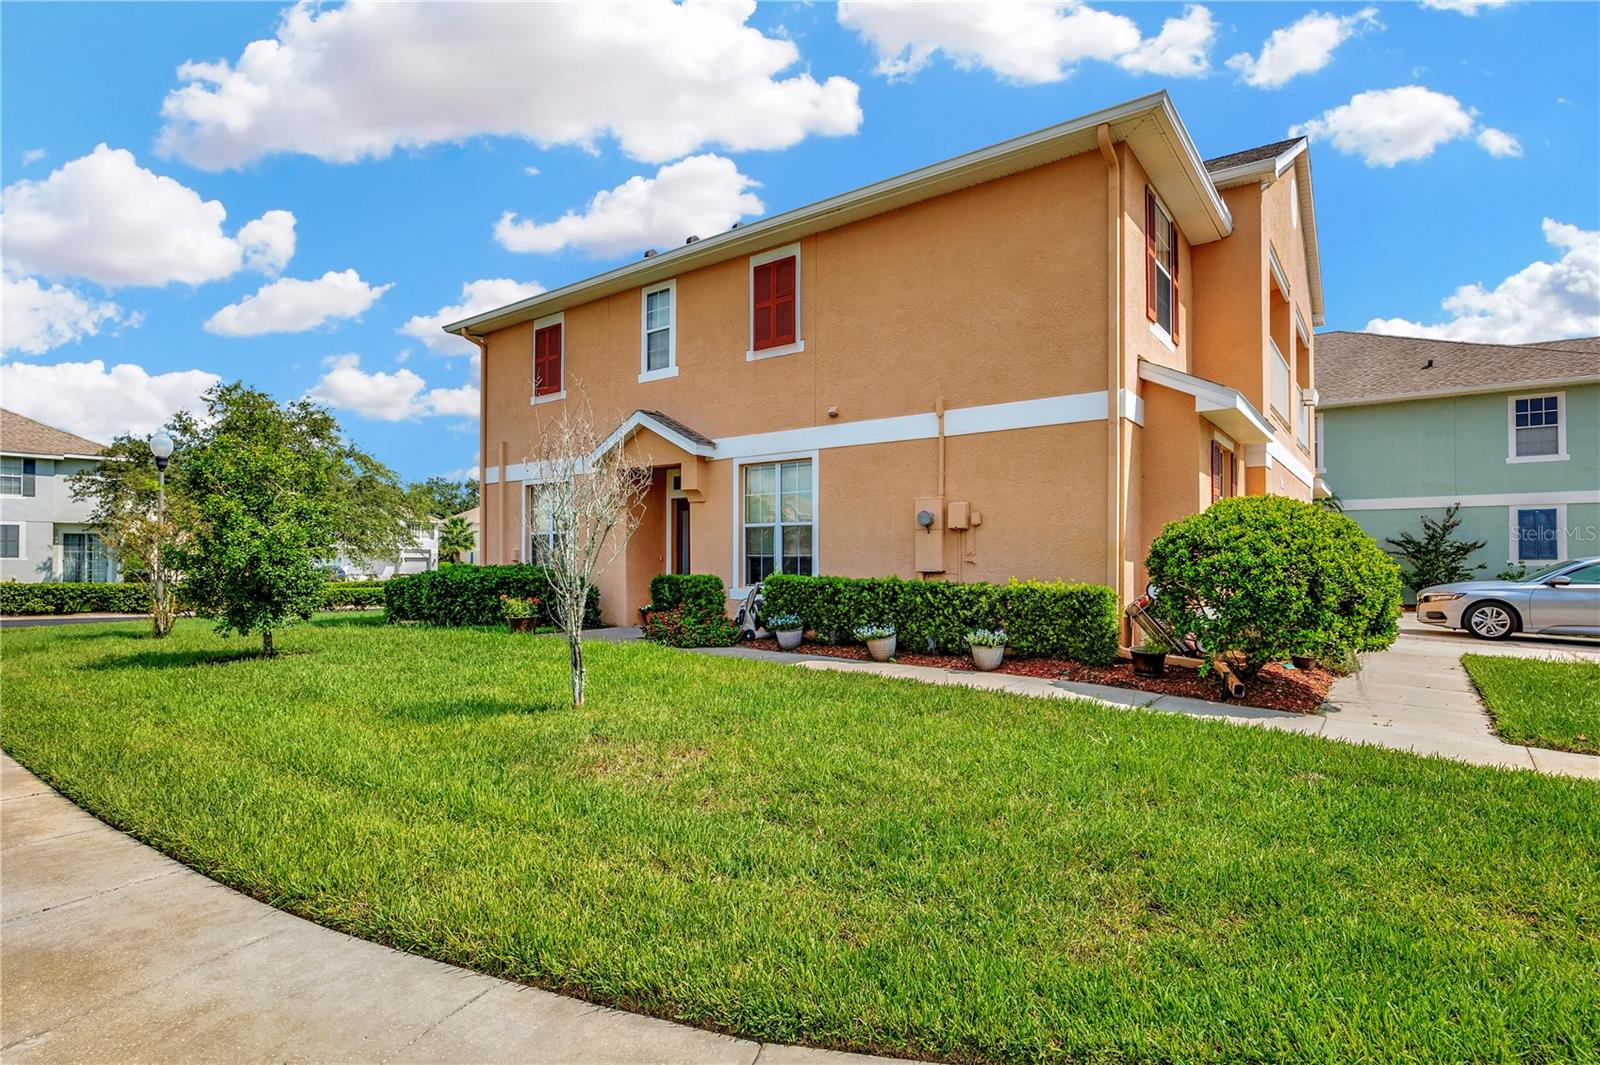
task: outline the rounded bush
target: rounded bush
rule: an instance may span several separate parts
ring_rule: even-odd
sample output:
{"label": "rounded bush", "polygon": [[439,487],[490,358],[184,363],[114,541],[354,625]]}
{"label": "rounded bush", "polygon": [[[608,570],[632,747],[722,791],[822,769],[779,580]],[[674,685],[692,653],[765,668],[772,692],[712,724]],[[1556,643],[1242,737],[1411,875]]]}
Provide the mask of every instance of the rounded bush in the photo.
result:
{"label": "rounded bush", "polygon": [[1350,663],[1358,653],[1386,648],[1396,639],[1401,587],[1399,571],[1392,559],[1349,517],[1277,495],[1222,499],[1201,513],[1169,524],[1152,545],[1145,565],[1157,592],[1152,612],[1180,632],[1192,632],[1207,651],[1222,658],[1244,678],[1254,677],[1267,663],[1302,654],[1334,666]]}

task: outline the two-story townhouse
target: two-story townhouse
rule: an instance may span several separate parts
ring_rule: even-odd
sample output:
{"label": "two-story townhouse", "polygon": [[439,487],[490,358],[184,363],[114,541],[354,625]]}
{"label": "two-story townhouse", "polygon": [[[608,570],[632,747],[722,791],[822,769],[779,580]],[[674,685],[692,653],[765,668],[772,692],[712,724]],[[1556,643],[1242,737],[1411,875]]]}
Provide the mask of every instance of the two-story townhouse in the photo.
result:
{"label": "two-story townhouse", "polygon": [[1490,576],[1519,561],[1532,570],[1552,561],[1600,554],[1600,337],[1517,345],[1457,342],[1331,331],[1317,337],[1321,397],[1318,465],[1350,516],[1381,542],[1405,530],[1420,533],[1423,514],[1438,518],[1450,505],[1461,504],[1459,536],[1486,544],[1471,560]]}
{"label": "two-story townhouse", "polygon": [[591,408],[655,469],[644,522],[624,555],[599,578],[607,618],[630,621],[659,571],[717,573],[737,596],[773,571],[1000,581],[1015,577],[1109,582],[1126,600],[1142,586],[1142,559],[1161,526],[1228,494],[1274,492],[1310,499],[1315,489],[1304,403],[1314,399],[1311,331],[1323,312],[1309,158],[1304,139],[1203,161],[1164,91],[698,240],[449,326],[482,349],[480,554],[487,563],[537,560],[543,521],[529,503],[535,423],[583,391]]}
{"label": "two-story townhouse", "polygon": [[0,410],[0,579],[27,582],[60,581],[112,582],[120,577],[117,563],[90,524],[91,504],[73,499],[67,480],[70,475],[97,466],[104,446],[8,410]]}

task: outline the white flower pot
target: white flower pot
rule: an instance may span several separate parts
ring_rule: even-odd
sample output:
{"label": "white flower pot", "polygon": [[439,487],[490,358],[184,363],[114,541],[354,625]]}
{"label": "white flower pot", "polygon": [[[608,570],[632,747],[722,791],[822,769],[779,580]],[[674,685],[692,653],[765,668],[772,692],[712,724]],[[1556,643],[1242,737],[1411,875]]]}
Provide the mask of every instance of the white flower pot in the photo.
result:
{"label": "white flower pot", "polygon": [[969,645],[972,657],[976,668],[981,671],[991,671],[999,667],[1002,661],[1005,649],[1004,645],[998,646],[989,646]]}
{"label": "white flower pot", "polygon": [[799,647],[803,640],[803,629],[775,631],[775,637],[781,649],[787,651],[792,651]]}
{"label": "white flower pot", "polygon": [[892,635],[884,638],[868,640],[867,645],[870,655],[875,661],[884,662],[888,661],[894,656],[896,648],[896,636]]}

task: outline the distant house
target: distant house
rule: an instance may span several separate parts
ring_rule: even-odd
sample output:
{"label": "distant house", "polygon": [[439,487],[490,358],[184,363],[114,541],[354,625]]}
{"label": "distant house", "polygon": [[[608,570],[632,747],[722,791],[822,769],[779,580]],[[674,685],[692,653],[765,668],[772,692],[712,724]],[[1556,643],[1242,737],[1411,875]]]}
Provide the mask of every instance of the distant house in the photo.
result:
{"label": "distant house", "polygon": [[1420,517],[1460,503],[1463,523],[1458,535],[1486,542],[1476,559],[1488,577],[1519,561],[1531,569],[1556,560],[1600,553],[1600,338],[1503,345],[1429,340],[1347,332],[1330,332],[1317,335],[1319,408],[1317,466],[1349,515],[1380,541],[1403,530],[1420,531]]}
{"label": "distant house", "polygon": [[437,568],[439,559],[438,546],[440,520],[433,519],[427,524],[410,527],[410,540],[403,544],[396,555],[382,558],[359,558],[341,551],[330,567],[338,578],[350,580],[387,580],[393,577],[429,571]]}
{"label": "distant house", "polygon": [[9,410],[0,410],[0,579],[27,582],[62,581],[105,582],[121,579],[118,564],[89,523],[92,504],[73,500],[66,477],[97,466],[103,445],[39,422]]}

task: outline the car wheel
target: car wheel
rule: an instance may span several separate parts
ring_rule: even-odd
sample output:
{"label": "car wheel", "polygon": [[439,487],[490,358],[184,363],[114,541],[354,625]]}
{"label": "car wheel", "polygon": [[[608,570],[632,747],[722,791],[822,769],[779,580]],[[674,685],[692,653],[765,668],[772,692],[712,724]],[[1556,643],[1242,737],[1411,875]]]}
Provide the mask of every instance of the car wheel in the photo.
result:
{"label": "car wheel", "polygon": [[1501,640],[1510,636],[1517,629],[1517,621],[1514,613],[1509,607],[1497,602],[1486,602],[1472,606],[1463,619],[1463,623],[1468,632],[1479,638],[1489,640]]}

